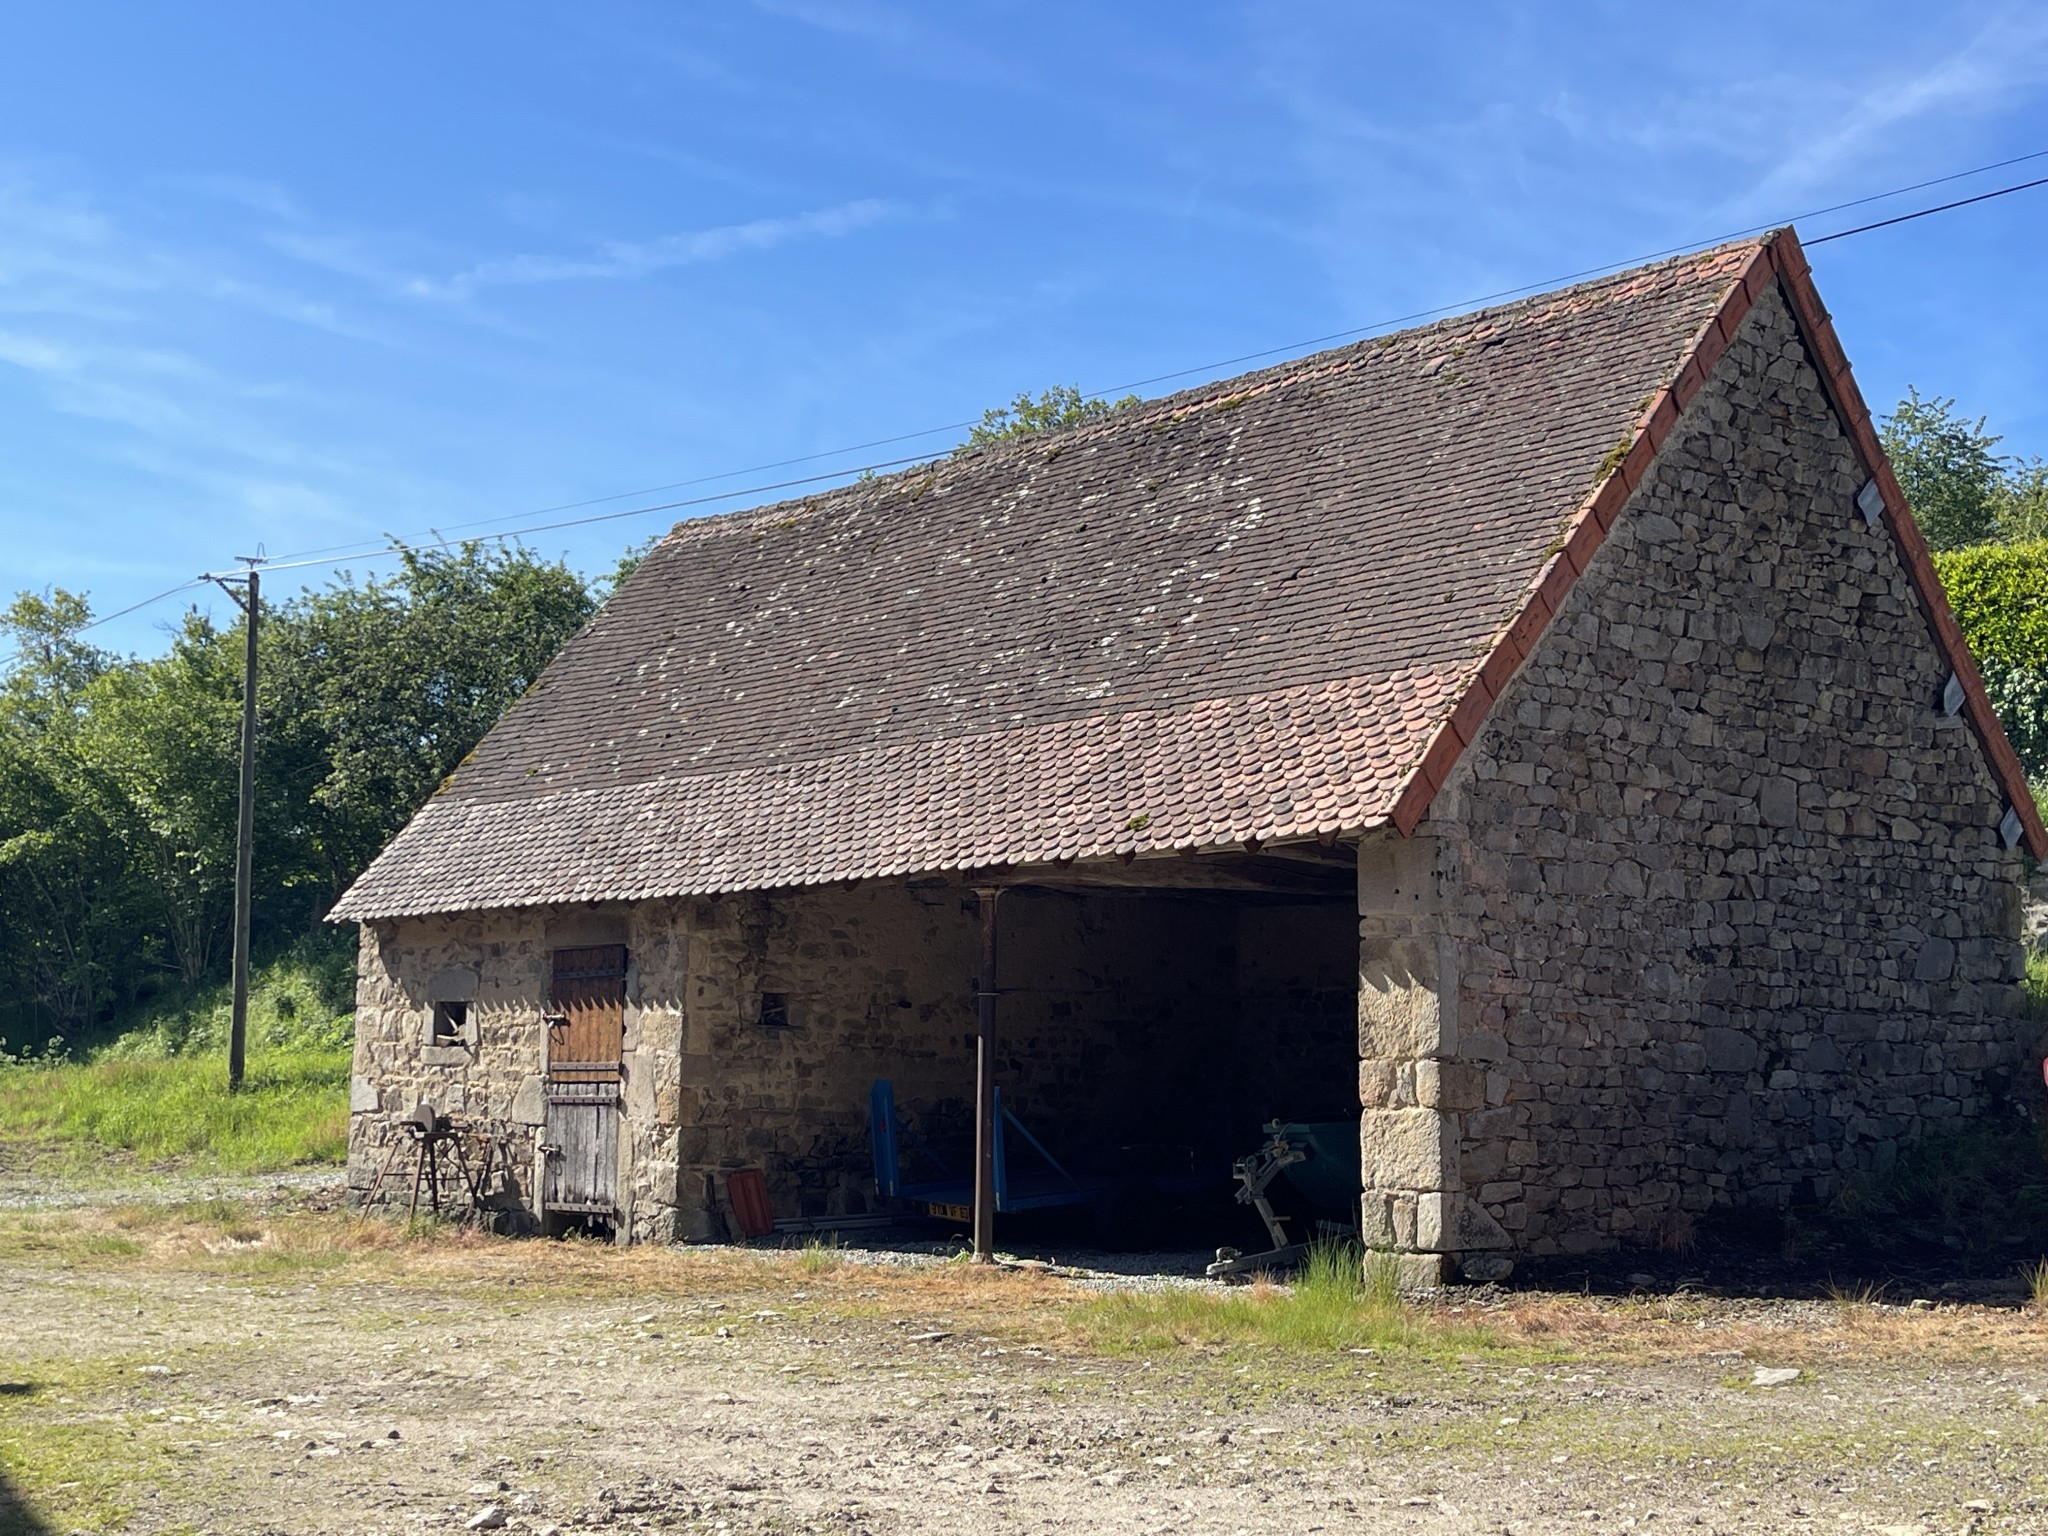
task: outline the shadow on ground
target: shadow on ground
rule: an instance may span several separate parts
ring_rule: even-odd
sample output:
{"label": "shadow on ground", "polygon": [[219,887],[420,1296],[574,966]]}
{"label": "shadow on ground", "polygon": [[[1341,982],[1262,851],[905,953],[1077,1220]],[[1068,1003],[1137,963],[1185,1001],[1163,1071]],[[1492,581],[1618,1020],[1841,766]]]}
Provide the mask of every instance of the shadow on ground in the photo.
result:
{"label": "shadow on ground", "polygon": [[0,1536],[52,1536],[52,1529],[30,1510],[5,1474],[0,1474]]}

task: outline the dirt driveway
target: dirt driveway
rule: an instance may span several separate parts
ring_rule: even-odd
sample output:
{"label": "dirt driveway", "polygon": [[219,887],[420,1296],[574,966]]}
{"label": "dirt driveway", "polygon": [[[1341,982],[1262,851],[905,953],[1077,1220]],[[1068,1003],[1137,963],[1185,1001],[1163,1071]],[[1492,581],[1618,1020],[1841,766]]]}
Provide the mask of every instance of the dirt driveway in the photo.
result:
{"label": "dirt driveway", "polygon": [[[1175,1291],[1117,1296],[1052,1272],[725,1250],[636,1251],[406,1234],[329,1214],[249,1213],[214,1207],[36,1212],[0,1216],[0,1468],[0,1531],[393,1532],[598,1526],[724,1532],[1727,1532],[2048,1532],[2048,1318],[2014,1309],[1470,1294],[1405,1314],[1385,1345],[1333,1348],[1268,1326],[1267,1298]],[[1759,1369],[1800,1372],[1782,1385],[1757,1385]]]}

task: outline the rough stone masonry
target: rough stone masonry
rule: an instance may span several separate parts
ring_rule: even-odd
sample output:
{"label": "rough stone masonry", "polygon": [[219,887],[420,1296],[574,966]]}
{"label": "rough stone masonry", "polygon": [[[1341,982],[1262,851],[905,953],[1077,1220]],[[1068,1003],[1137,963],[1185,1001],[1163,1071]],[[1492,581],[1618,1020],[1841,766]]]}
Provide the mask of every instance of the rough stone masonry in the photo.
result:
{"label": "rough stone masonry", "polygon": [[[885,1075],[933,1142],[966,1140],[977,954],[974,872],[1005,882],[998,1072],[1005,1097],[1061,1148],[1207,1148],[1221,1173],[1266,1118],[1336,1120],[1359,1095],[1365,1237],[1406,1253],[1409,1278],[1622,1244],[1683,1244],[1709,1209],[1826,1199],[1915,1140],[2037,1095],[2040,1045],[2022,1010],[2021,853],[1998,829],[2025,785],[1935,639],[1897,529],[1858,510],[1869,471],[1802,338],[1804,264],[1787,234],[1325,356],[1250,388],[1135,407],[1056,442],[971,455],[889,489],[833,493],[798,516],[705,523],[659,553],[336,910],[364,923],[350,1178],[363,1188],[419,1100],[490,1125],[512,1156],[505,1202],[533,1208],[547,1161],[551,957],[583,946],[626,950],[615,1192],[556,1200],[557,1216],[611,1209],[622,1239],[718,1236],[730,1173],[760,1167],[777,1215],[850,1215],[871,1198],[865,1095]],[[1190,641],[1135,668],[1090,660],[1180,590]],[[1023,661],[937,725],[916,714],[991,654]],[[900,688],[911,725],[841,706],[876,678]],[[723,767],[690,759],[688,721],[719,722]],[[1595,535],[1632,485],[1603,542],[1550,511],[1587,497]],[[674,613],[701,620],[689,667],[671,653]],[[845,558],[854,537],[893,539],[890,563]],[[2038,849],[2048,837],[2017,799],[2010,816]],[[1062,856],[1049,830],[1095,817]]]}
{"label": "rough stone masonry", "polygon": [[1684,1242],[1696,1217],[1716,1204],[1824,1199],[1913,1139],[1989,1111],[2038,1047],[2021,1015],[2020,853],[1996,835],[2004,796],[1964,721],[1942,709],[1948,675],[1891,536],[1853,510],[1863,476],[1781,295],[1760,300],[1413,840],[1366,846],[1361,861],[1361,1086],[1368,1237],[1424,1252],[1577,1253],[1622,1243]]}

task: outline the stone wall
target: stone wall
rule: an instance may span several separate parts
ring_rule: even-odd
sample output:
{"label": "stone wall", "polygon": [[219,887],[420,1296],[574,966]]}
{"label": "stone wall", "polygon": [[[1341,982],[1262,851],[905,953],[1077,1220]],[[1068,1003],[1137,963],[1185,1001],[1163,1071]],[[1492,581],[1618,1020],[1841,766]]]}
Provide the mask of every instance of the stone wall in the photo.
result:
{"label": "stone wall", "polygon": [[[349,1184],[360,1195],[373,1182],[400,1121],[423,1101],[501,1137],[511,1178],[498,1194],[507,1208],[530,1209],[538,1193],[538,1133],[544,1122],[545,1017],[553,949],[589,944],[626,943],[629,953],[623,1083],[627,1129],[622,1136],[619,1189],[625,1208],[623,1230],[653,1237],[673,1229],[677,1182],[674,1156],[683,976],[689,943],[669,903],[652,903],[633,908],[527,909],[365,924],[361,935],[351,1100]],[[458,1045],[435,1045],[429,1035],[434,1000],[466,989],[472,999],[466,1036]]]}
{"label": "stone wall", "polygon": [[1259,1125],[1273,1119],[1325,1121],[1349,1118],[1355,1111],[1353,1074],[1357,1024],[1358,972],[1354,914],[1346,903],[1242,905],[1234,912],[1234,1026],[1227,1056],[1236,1086],[1230,1155],[1244,1155]]}
{"label": "stone wall", "polygon": [[[630,1143],[620,1151],[627,1234],[637,1239],[710,1238],[726,1231],[725,1176],[742,1166],[763,1168],[778,1216],[859,1214],[873,1195],[867,1111],[870,1083],[887,1075],[911,1124],[964,1175],[971,1138],[978,920],[975,896],[954,886],[880,883],[854,888],[643,904],[634,908],[493,913],[369,925],[362,948],[350,1179],[360,1188],[372,1177],[393,1122],[421,1101],[503,1124],[512,1139],[518,1204],[533,1198],[550,950],[571,945],[624,942],[630,951],[624,1084]],[[1316,1114],[1347,1096],[1356,1047],[1351,918],[1345,905],[1271,907],[1140,894],[1074,896],[1015,890],[1002,897],[997,1072],[1008,1103],[1064,1161],[1110,1160],[1123,1146],[1187,1147],[1220,1166],[1251,1146],[1262,1118]],[[434,990],[473,976],[472,1038],[457,1047],[431,1047],[426,1038]],[[782,1000],[781,1023],[763,1022],[763,994]]]}
{"label": "stone wall", "polygon": [[1622,1243],[1684,1242],[1697,1215],[1720,1203],[1822,1200],[1911,1140],[1990,1111],[2034,1043],[2020,1017],[2019,854],[1995,835],[2005,800],[1969,727],[1939,707],[1948,675],[1891,539],[1851,505],[1864,478],[1779,295],[1760,301],[1411,842],[1368,848],[1362,857],[1361,1082],[1371,1221],[1380,1240],[1425,1250],[1576,1252]]}

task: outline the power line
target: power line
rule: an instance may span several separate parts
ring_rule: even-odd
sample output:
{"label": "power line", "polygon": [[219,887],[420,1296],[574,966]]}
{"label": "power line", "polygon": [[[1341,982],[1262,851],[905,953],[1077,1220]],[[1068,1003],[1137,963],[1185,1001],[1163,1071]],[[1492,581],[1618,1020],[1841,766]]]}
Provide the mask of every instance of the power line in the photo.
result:
{"label": "power line", "polygon": [[[1124,384],[1085,392],[1089,398],[1099,398],[1159,383],[1315,347],[1428,318],[1470,309],[1522,294],[1540,291],[1805,220],[1819,217],[2048,157],[2048,148],[1905,185],[1760,224],[1582,270],[1296,342],[1157,375]],[[776,469],[973,427],[978,422],[958,422],[756,466],[633,491],[452,526],[457,529],[481,527],[522,516],[538,516]],[[299,552],[268,564],[269,569],[295,568],[286,562],[342,550],[361,550],[359,558],[395,552],[395,546],[368,548],[366,541],[353,545],[341,545]],[[490,537],[512,537],[523,532],[550,531],[604,518],[564,522],[514,530]],[[836,473],[847,475],[911,463],[916,459],[901,459],[850,468]],[[634,509],[611,516],[637,516],[699,503],[678,502]],[[460,540],[408,543],[405,547],[418,549],[444,547]],[[784,485],[737,490],[721,500]],[[1806,243],[1815,244],[1843,236],[1831,235]],[[796,480],[785,485],[809,483]],[[816,479],[836,478],[829,474]]]}
{"label": "power line", "polygon": [[2048,185],[2048,178],[2041,178],[1978,195],[1822,236],[1804,243],[1814,245],[1865,233],[2009,195],[2018,192]]}
{"label": "power line", "polygon": [[[1319,336],[1087,392],[1087,398],[1097,398],[1321,346],[1535,292],[1547,290],[1769,230],[2048,157],[2046,149],[1936,177],[1703,239]],[[671,511],[894,468],[924,461],[917,455],[852,466],[820,474],[591,516],[523,526],[481,537],[501,539]],[[967,428],[979,423],[959,422],[660,486],[456,525],[457,529],[484,527],[522,516],[543,515],[820,460]],[[432,540],[394,541],[383,546],[342,545],[310,550],[264,562],[264,570],[287,570],[337,565],[348,559],[372,559],[407,551],[445,548],[471,540],[438,536]],[[2042,178],[1814,238],[1803,243],[1818,245],[2047,185],[2048,178]],[[94,621],[84,629],[96,627],[205,582],[205,575]]]}
{"label": "power line", "polygon": [[83,633],[120,618],[177,594],[205,584],[205,577],[188,580],[153,596],[106,615],[96,618],[72,632]]}
{"label": "power line", "polygon": [[[1333,333],[1091,392],[1092,396],[1103,396],[1354,338],[1390,327],[1480,307],[1500,300],[1546,290],[1792,224],[2046,157],[2047,149],[1877,193],[1660,250]],[[1861,228],[1802,242],[1809,245],[1863,232]]]}
{"label": "power line", "polygon": [[[74,635],[82,634],[184,591],[205,585],[205,578],[195,578],[111,613],[94,619],[70,632]],[[29,652],[27,648],[18,648],[14,654],[0,663],[0,670],[9,669],[27,659]]]}
{"label": "power line", "polygon": [[[527,534],[581,526],[695,506],[843,478],[848,475],[926,462],[922,455],[875,462],[864,466],[742,488],[703,496],[586,517],[524,527],[482,537],[496,539],[509,539]],[[449,547],[475,540],[445,537],[433,540],[396,542],[377,549],[330,557],[265,559],[261,564],[262,570],[271,571],[330,566],[354,559]],[[195,585],[215,578],[209,573],[186,585]]]}
{"label": "power line", "polygon": [[[749,475],[864,451],[941,433],[968,430],[980,423],[976,422],[959,422],[928,428],[831,450],[827,450],[677,482],[516,513],[447,526],[457,530],[476,528],[524,517],[544,516],[591,506]],[[372,541],[365,541],[305,550],[285,559],[362,549],[367,553],[386,553],[385,546],[372,547]],[[856,473],[859,469],[848,469],[837,473]],[[572,522],[549,526],[576,526]],[[280,568],[274,561],[265,568]],[[915,460],[890,461],[899,464]],[[406,547],[430,547],[414,544]]]}

